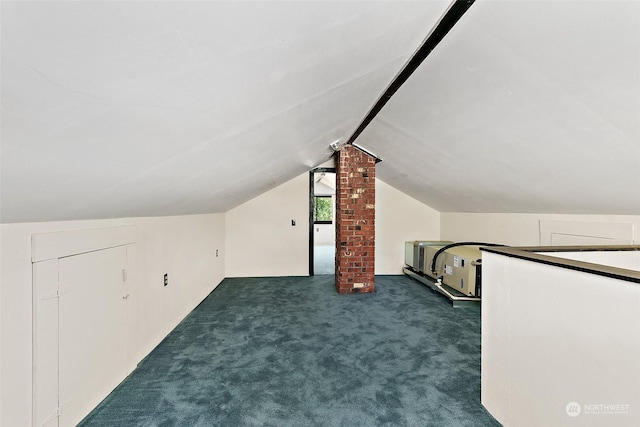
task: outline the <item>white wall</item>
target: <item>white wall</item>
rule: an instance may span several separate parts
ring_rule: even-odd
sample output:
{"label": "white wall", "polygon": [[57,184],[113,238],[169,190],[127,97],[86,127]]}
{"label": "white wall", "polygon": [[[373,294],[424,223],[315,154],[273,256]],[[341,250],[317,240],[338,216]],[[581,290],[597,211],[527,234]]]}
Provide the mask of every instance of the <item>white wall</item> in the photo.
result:
{"label": "white wall", "polygon": [[[294,276],[308,276],[308,220],[309,174],[305,173],[282,185],[226,213],[226,240],[227,244],[226,273],[227,277]],[[440,234],[440,213],[383,182],[376,179],[376,274],[401,274],[404,263],[404,241],[420,239],[431,240],[438,239]],[[291,219],[296,219],[297,227],[291,227]]]}
{"label": "white wall", "polygon": [[314,224],[314,245],[335,245],[335,218],[333,224]]}
{"label": "white wall", "polygon": [[[292,276],[308,276],[309,212],[309,174],[305,173],[231,210],[226,213],[226,240],[227,244],[226,271],[227,277]],[[296,220],[296,226],[291,225],[291,219]]]}
{"label": "white wall", "polygon": [[[506,426],[640,426],[640,284],[489,253],[484,253],[483,261],[481,402],[495,418]],[[616,415],[588,414],[586,405],[608,405],[628,405],[628,413]],[[566,409],[571,401],[580,404],[583,412],[575,417],[568,416]]]}
{"label": "white wall", "polygon": [[375,270],[376,274],[402,274],[402,268],[404,264],[404,242],[410,240],[440,240],[440,213],[435,210],[376,178],[376,233]]}
{"label": "white wall", "polygon": [[635,225],[634,242],[640,242],[640,216],[626,215],[572,215],[538,214],[453,213],[441,213],[441,236],[442,240],[463,241],[478,241],[498,243],[515,246],[540,245],[540,231],[539,224],[540,220],[556,220],[572,222],[593,222],[593,233],[599,232],[598,228],[607,223],[630,223]]}
{"label": "white wall", "polygon": [[[225,214],[189,216],[18,224],[0,224],[1,262],[0,282],[1,308],[1,340],[0,390],[2,394],[0,426],[29,426],[31,416],[31,356],[32,316],[31,233],[132,225],[136,226],[136,240],[134,254],[129,267],[134,276],[130,302],[136,305],[136,354],[138,361],[155,347],[196,305],[224,279]],[[163,276],[167,272],[169,276],[169,286],[163,287]],[[217,248],[220,256],[214,256]]]}
{"label": "white wall", "polygon": [[3,300],[2,296],[3,292],[2,290],[4,281],[2,274],[4,270],[3,266],[4,252],[4,245],[2,244],[3,238],[3,229],[1,224],[0,227],[0,311],[0,378],[0,424],[2,424],[3,416],[3,408],[4,404],[3,391],[4,387],[2,382],[3,374],[3,342],[4,344],[3,335],[3,323],[2,319],[3,304],[2,305]]}

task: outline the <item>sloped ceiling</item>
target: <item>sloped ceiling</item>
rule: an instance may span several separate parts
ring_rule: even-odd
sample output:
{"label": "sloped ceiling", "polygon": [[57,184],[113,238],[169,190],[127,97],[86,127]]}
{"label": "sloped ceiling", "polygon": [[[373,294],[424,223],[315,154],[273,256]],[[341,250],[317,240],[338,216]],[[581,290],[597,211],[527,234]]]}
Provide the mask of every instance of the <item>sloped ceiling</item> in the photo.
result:
{"label": "sloped ceiling", "polygon": [[[2,2],[2,130],[0,215],[2,222],[13,222],[223,212],[327,160],[330,142],[346,140],[449,6],[448,1],[420,1],[92,2]],[[640,214],[640,3],[636,1],[510,1],[478,0],[356,142],[381,157],[378,177],[440,211],[593,213]]]}
{"label": "sloped ceiling", "polygon": [[329,159],[329,143],[347,138],[396,73],[408,59],[448,7],[449,1],[409,2],[296,1],[92,2],[20,2],[2,1],[2,144],[1,209],[2,222],[34,221],[223,212]]}
{"label": "sloped ceiling", "polygon": [[399,91],[395,95],[356,142],[383,158],[376,172],[381,179],[440,211],[614,214],[640,214],[640,1],[496,1],[478,0]]}

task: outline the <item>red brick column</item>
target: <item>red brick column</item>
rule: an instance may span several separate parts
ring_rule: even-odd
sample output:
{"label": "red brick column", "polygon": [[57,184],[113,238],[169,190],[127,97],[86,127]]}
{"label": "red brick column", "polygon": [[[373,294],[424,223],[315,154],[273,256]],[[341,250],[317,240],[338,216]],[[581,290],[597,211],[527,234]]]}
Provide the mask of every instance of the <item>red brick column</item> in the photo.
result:
{"label": "red brick column", "polygon": [[336,288],[339,293],[366,293],[375,291],[374,273],[375,257],[375,170],[376,158],[351,145],[346,145],[338,152],[336,174]]}

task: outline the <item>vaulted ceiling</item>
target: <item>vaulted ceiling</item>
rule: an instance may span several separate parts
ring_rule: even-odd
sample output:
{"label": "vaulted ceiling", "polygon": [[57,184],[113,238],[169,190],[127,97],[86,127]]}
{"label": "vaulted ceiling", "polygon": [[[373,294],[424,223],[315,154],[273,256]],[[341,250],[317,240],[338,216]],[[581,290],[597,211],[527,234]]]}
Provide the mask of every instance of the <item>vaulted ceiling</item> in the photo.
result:
{"label": "vaulted ceiling", "polygon": [[420,68],[395,95],[357,141],[385,159],[379,164],[378,177],[440,211],[485,212],[640,214],[640,1],[506,1],[478,0]]}
{"label": "vaulted ceiling", "polygon": [[[5,1],[1,2],[2,72],[1,220],[12,222],[220,212],[225,211],[329,159],[331,142],[346,140],[449,7],[448,1],[330,1],[58,2]],[[517,212],[640,213],[640,1],[564,2],[478,0],[356,141],[383,159],[378,166],[378,177],[440,211]]]}

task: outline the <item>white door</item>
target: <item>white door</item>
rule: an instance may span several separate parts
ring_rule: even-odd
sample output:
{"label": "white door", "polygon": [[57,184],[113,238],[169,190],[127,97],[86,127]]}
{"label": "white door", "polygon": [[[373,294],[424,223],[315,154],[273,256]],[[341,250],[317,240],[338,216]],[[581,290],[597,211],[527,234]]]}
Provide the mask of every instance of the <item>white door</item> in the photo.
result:
{"label": "white door", "polygon": [[127,297],[126,269],[127,251],[125,245],[59,259],[59,384],[60,426],[73,426],[79,422],[127,376]]}

